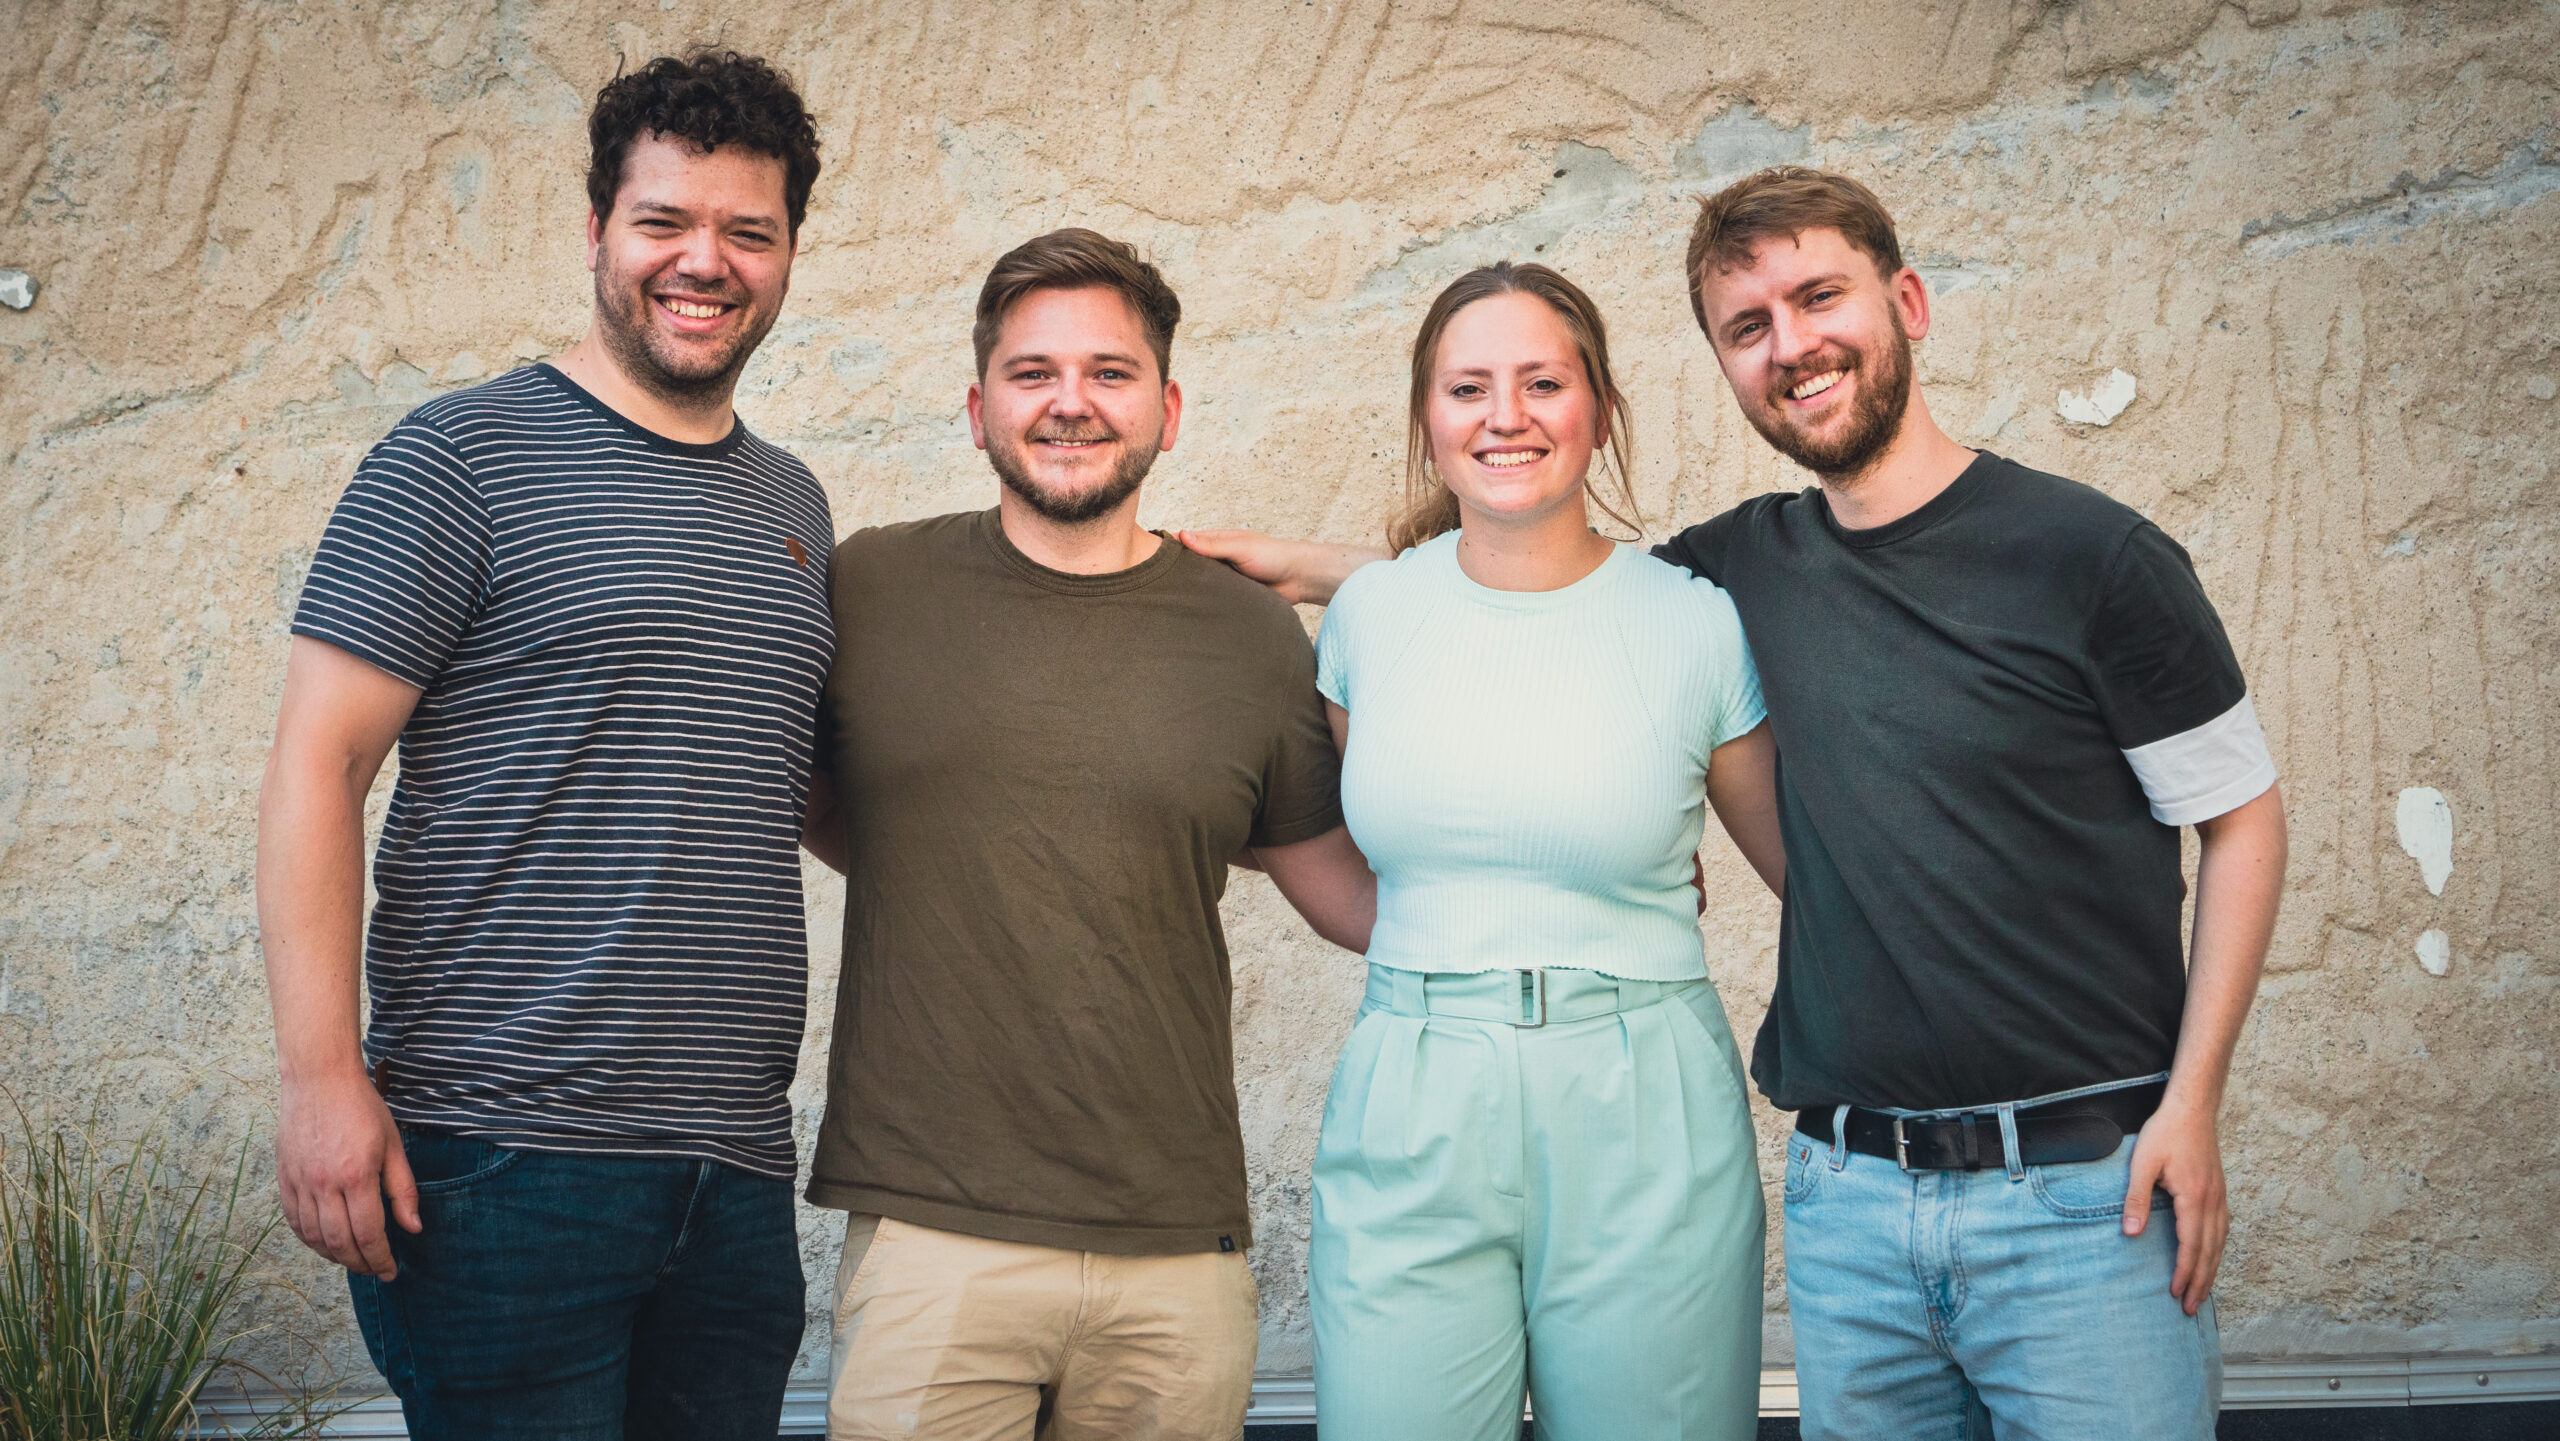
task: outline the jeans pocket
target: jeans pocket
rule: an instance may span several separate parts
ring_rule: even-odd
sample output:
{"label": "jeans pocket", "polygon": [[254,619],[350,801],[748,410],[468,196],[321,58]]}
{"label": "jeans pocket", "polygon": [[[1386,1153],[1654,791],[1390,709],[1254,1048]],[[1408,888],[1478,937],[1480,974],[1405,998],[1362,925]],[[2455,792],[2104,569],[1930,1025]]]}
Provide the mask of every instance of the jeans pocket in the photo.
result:
{"label": "jeans pocket", "polygon": [[1828,1168],[1828,1159],[1802,1139],[1791,1137],[1788,1147],[1788,1160],[1784,1176],[1783,1199],[1786,1204],[1798,1204],[1810,1199]]}
{"label": "jeans pocket", "polygon": [[[2119,1217],[2123,1211],[2125,1195],[2130,1181],[2132,1138],[2128,1137],[2113,1156],[2094,1161],[2031,1166],[2027,1168],[2028,1185],[2038,1202],[2053,1215],[2072,1220],[2094,1220]],[[2152,1206],[2156,1209],[2166,1202],[2165,1194],[2155,1189]]]}
{"label": "jeans pocket", "polygon": [[422,1197],[450,1195],[488,1181],[519,1164],[526,1153],[484,1141],[448,1133],[403,1127],[401,1131],[402,1147]]}

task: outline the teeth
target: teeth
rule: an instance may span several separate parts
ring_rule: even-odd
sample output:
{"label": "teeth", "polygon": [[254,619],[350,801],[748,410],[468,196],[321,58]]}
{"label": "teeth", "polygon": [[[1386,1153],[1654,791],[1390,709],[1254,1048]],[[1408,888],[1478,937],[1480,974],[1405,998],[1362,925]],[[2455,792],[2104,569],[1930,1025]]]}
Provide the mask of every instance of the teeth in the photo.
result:
{"label": "teeth", "polygon": [[702,319],[714,318],[723,313],[728,307],[714,304],[705,304],[662,297],[662,303],[672,312],[682,317]]}
{"label": "teeth", "polygon": [[1539,451],[1516,451],[1512,452],[1488,452],[1478,457],[1480,463],[1492,468],[1507,468],[1531,463],[1539,457]]}
{"label": "teeth", "polygon": [[1833,387],[1843,376],[1845,372],[1834,370],[1803,382],[1789,392],[1791,397],[1800,400],[1808,399]]}

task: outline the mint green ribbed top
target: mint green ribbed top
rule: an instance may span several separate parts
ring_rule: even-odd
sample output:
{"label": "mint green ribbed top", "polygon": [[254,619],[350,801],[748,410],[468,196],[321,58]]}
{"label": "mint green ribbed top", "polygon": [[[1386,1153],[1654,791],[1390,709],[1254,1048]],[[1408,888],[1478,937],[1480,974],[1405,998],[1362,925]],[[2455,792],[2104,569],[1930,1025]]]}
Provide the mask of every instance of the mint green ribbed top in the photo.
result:
{"label": "mint green ribbed top", "polygon": [[1764,714],[1758,681],[1732,602],[1718,586],[1624,545],[1588,576],[1555,592],[1503,592],[1474,583],[1457,564],[1455,531],[1351,576],[1325,615],[1318,643],[1319,689],[1352,717],[1341,782],[1345,820],[1379,877],[1378,917],[1367,958],[1374,964],[1435,973],[1534,967],[1582,968],[1631,979],[1674,981],[1705,976],[1690,868],[1705,822],[1704,780],[1711,751],[1756,726]]}

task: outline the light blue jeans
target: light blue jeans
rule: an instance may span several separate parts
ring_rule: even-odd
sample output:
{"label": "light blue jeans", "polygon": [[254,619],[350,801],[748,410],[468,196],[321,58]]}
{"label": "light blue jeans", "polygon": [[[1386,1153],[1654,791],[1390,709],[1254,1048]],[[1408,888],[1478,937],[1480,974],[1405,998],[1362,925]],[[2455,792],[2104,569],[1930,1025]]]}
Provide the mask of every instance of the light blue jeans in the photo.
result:
{"label": "light blue jeans", "polygon": [[2107,1159],[2076,1164],[1905,1173],[1893,1162],[1792,1134],[1784,1185],[1785,1256],[1805,1441],[2015,1441],[2205,1441],[2213,1436],[2222,1383],[2220,1344],[2211,1302],[2190,1318],[2170,1291],[2177,1231],[2166,1194],[2154,1191],[2152,1220],[2138,1239],[2120,1233],[2133,1139]]}

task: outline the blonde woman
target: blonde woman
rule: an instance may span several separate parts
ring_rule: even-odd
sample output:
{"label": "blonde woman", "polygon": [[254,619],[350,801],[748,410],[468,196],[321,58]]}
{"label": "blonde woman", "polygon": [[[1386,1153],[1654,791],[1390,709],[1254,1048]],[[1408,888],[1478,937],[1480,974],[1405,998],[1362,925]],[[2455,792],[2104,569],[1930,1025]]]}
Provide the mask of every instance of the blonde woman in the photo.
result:
{"label": "blonde woman", "polygon": [[1696,932],[1692,866],[1709,804],[1773,891],[1784,880],[1773,793],[1774,749],[1734,607],[1716,586],[1593,531],[1590,510],[1627,521],[1626,408],[1612,377],[1601,316],[1585,293],[1550,268],[1503,263],[1467,273],[1436,298],[1413,347],[1407,510],[1389,530],[1396,561],[1362,568],[1339,589],[1319,637],[1319,681],[1344,759],[1345,818],[1378,878],[1367,995],[1334,1077],[1316,1162],[1311,1270],[1319,1428],[1329,1441],[1491,1441],[1516,1435],[1525,1386],[1542,1436],[1574,1441],[1749,1437],[1756,1424],[1764,1217],[1741,1065]]}

